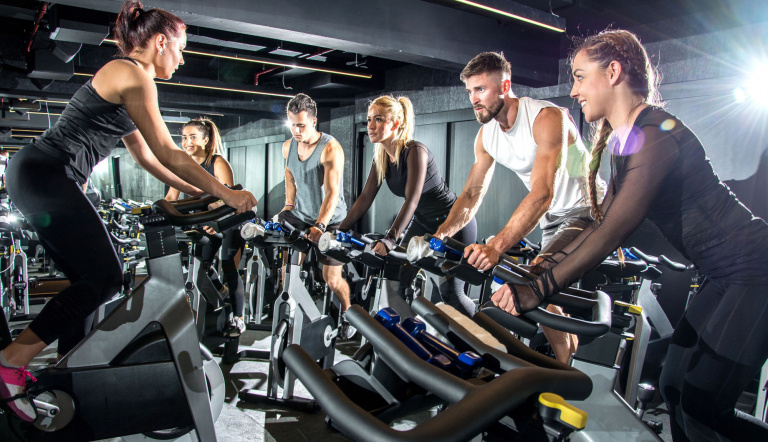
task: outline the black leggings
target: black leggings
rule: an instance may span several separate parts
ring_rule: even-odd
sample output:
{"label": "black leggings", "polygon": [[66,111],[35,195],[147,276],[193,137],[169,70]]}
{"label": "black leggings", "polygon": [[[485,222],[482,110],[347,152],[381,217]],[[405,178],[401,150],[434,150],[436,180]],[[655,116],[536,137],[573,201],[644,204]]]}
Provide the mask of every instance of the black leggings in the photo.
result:
{"label": "black leggings", "polygon": [[222,242],[221,255],[221,261],[223,281],[228,285],[230,301],[231,302],[234,316],[242,317],[244,313],[244,285],[238,271],[238,263],[235,262],[235,257],[239,251],[241,251],[245,242],[241,236],[238,229],[233,228],[225,232]]}
{"label": "black leggings", "polygon": [[[447,304],[455,308],[460,312],[470,317],[474,315],[476,307],[473,301],[464,293],[464,281],[454,277],[446,276],[445,281],[441,283],[438,289],[442,300]],[[429,226],[421,223],[413,218],[406,231],[403,239],[400,244],[406,248],[410,239],[416,236],[422,236],[427,233],[434,233],[440,225],[438,224]],[[476,242],[477,234],[477,224],[474,217],[469,223],[451,238],[468,245]],[[415,275],[419,270],[412,265],[403,265],[400,269],[400,273],[399,277],[400,285],[399,293],[403,296],[406,288],[410,283]]]}
{"label": "black leggings", "polygon": [[660,379],[661,392],[669,409],[672,434],[675,441],[725,440],[768,440],[768,424],[734,409],[740,394],[757,374],[768,356],[768,280],[758,282],[742,283],[710,281],[704,283],[676,327]]}
{"label": "black leggings", "polygon": [[5,175],[7,188],[10,198],[36,232],[45,250],[70,281],[70,285],[51,299],[28,327],[45,343],[49,344],[67,333],[84,336],[84,320],[103,303],[120,290],[122,285],[122,271],[119,259],[102,220],[75,180],[69,176],[67,167],[59,160],[43,152],[33,145],[28,145],[15,155],[9,163]]}

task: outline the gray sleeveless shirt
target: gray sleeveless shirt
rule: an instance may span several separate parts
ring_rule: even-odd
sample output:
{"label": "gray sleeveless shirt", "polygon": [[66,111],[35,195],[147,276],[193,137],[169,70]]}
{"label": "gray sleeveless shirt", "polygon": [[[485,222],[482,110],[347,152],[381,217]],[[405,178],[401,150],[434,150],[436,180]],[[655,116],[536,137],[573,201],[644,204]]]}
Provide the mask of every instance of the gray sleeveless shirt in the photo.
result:
{"label": "gray sleeveless shirt", "polygon": [[[287,161],[287,166],[296,181],[296,199],[293,214],[306,223],[315,224],[325,195],[324,184],[324,168],[321,162],[321,154],[328,142],[335,138],[325,133],[321,133],[321,136],[316,147],[310,156],[305,161],[300,161],[298,155],[298,144],[295,139],[291,139]],[[343,174],[339,186],[340,192],[338,202],[329,224],[339,223],[346,217],[347,207],[344,199],[343,182]]]}

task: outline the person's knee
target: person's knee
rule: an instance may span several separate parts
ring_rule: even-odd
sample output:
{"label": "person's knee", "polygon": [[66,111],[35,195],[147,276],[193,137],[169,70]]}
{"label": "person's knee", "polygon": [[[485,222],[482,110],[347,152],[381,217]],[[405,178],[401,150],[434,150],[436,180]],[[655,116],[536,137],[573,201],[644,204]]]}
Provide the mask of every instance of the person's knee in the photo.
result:
{"label": "person's knee", "polygon": [[342,275],[340,266],[335,267],[325,266],[324,269],[323,276],[326,282],[331,289],[334,293],[338,293],[344,289],[348,289],[348,285],[344,279]]}

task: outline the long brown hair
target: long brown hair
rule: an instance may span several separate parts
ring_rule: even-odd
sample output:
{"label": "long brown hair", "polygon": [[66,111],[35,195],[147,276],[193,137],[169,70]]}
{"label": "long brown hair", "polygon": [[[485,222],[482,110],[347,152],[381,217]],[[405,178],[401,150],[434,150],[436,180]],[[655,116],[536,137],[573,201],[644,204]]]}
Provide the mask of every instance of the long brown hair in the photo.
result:
{"label": "long brown hair", "polygon": [[[636,35],[626,30],[607,30],[595,35],[588,37],[575,47],[571,54],[570,61],[572,67],[575,56],[582,51],[590,60],[599,64],[602,69],[606,69],[612,61],[616,61],[621,65],[625,80],[633,92],[642,98],[642,103],[661,105],[661,97],[658,91],[659,78],[648,57],[647,53]],[[613,130],[606,118],[602,118],[593,124],[592,138],[593,146],[588,178],[590,200],[594,219],[598,224],[602,219],[603,214],[598,203],[596,187],[596,178],[600,167],[601,159]]]}
{"label": "long brown hair", "polygon": [[[415,121],[412,103],[407,97],[401,96],[396,98],[389,95],[385,95],[377,98],[370,103],[369,108],[375,105],[383,109],[388,118],[400,123],[395,133],[396,143],[395,159],[394,164],[398,165],[401,153],[408,142],[412,140]],[[376,169],[379,185],[384,181],[385,177],[387,161],[387,154],[381,145],[377,143],[374,155],[374,162]]]}
{"label": "long brown hair", "polygon": [[209,166],[211,163],[215,155],[219,155],[223,152],[223,148],[220,133],[216,125],[210,119],[204,118],[199,118],[197,119],[192,119],[183,126],[183,128],[190,127],[190,126],[195,127],[201,132],[204,138],[208,137],[208,143],[205,144],[206,157],[203,163],[204,166]]}
{"label": "long brown hair", "polygon": [[141,49],[157,34],[162,34],[169,38],[178,38],[186,28],[186,24],[176,15],[160,9],[144,10],[142,4],[139,0],[127,0],[123,5],[115,24],[114,32],[120,55],[127,56],[136,49]]}

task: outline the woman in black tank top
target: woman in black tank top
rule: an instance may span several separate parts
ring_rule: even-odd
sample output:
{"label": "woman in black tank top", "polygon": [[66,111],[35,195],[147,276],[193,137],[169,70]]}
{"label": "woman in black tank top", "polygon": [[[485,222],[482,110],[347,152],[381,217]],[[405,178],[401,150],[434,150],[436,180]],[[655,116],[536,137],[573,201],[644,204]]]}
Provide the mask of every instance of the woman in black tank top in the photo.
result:
{"label": "woman in black tank top", "polygon": [[[412,104],[407,97],[380,96],[370,104],[368,114],[368,131],[371,141],[376,144],[373,164],[364,188],[340,226],[340,230],[349,230],[370,207],[384,180],[395,195],[406,198],[397,216],[383,239],[373,247],[376,252],[384,256],[402,236],[401,244],[406,244],[413,236],[434,233],[447,216],[457,196],[448,189],[440,174],[433,156],[426,146],[412,139],[414,120]],[[463,292],[463,281],[449,277],[440,283],[439,291],[444,301],[469,316],[475,313],[475,303]],[[466,244],[475,243],[477,230],[475,218],[453,237]],[[400,273],[400,293],[404,292],[415,272],[413,266],[405,266]]]}
{"label": "woman in black tank top", "polygon": [[655,75],[645,50],[635,35],[627,31],[612,30],[590,37],[576,49],[572,62],[574,85],[570,95],[579,101],[587,121],[600,125],[592,157],[599,160],[591,164],[590,191],[594,195],[594,182],[603,150],[609,149],[612,169],[608,190],[601,207],[592,207],[598,224],[586,229],[539,270],[545,270],[538,280],[526,285],[505,286],[493,295],[492,300],[507,311],[527,311],[568,285],[595,266],[614,250],[647,218],[657,226],[668,241],[690,260],[706,278],[675,328],[660,377],[660,390],[669,410],[673,440],[768,440],[768,424],[734,409],[740,394],[757,375],[768,357],[768,258],[764,255],[768,245],[768,225],[749,211],[717,177],[698,138],[677,118],[654,105],[660,101],[654,80]]}
{"label": "woman in black tank top", "polygon": [[[213,268],[209,268],[209,274],[212,281],[221,294],[228,291],[233,312],[233,316],[226,331],[227,335],[231,337],[239,336],[245,329],[245,324],[243,319],[244,307],[244,285],[237,271],[242,249],[244,245],[244,241],[237,231],[222,232],[223,239],[212,236],[204,248],[202,258],[204,266],[210,266],[216,253],[222,247],[222,256],[221,263],[225,282],[228,287],[223,286]],[[206,118],[191,120],[184,125],[182,131],[182,148],[211,175],[223,184],[232,187],[234,183],[233,171],[226,159],[220,154],[222,150],[221,136],[217,127],[212,121]],[[180,191],[172,187],[167,192],[165,199],[169,201],[176,201],[182,195]],[[204,227],[207,234],[212,235],[216,233],[211,227]]]}
{"label": "woman in black tank top", "polygon": [[76,345],[76,336],[83,337],[85,320],[100,305],[120,290],[122,283],[122,269],[107,231],[99,215],[83,193],[82,188],[94,165],[106,157],[121,138],[139,164],[165,183],[192,194],[199,194],[201,190],[216,196],[242,213],[254,207],[257,202],[250,192],[230,190],[221,184],[176,147],[160,114],[154,78],[169,79],[183,61],[182,51],[186,43],[185,23],[177,17],[159,9],[144,11],[137,0],[128,0],[123,5],[114,31],[120,53],[130,59],[116,59],[106,64],[75,94],[54,126],[37,140],[14,155],[6,171],[6,185],[9,196],[35,230],[48,254],[65,273],[71,284],[51,299],[25,330],[0,353],[0,399],[23,420],[32,421],[36,418],[35,408],[24,393],[26,389],[26,365],[49,344],[58,339],[61,352]]}

